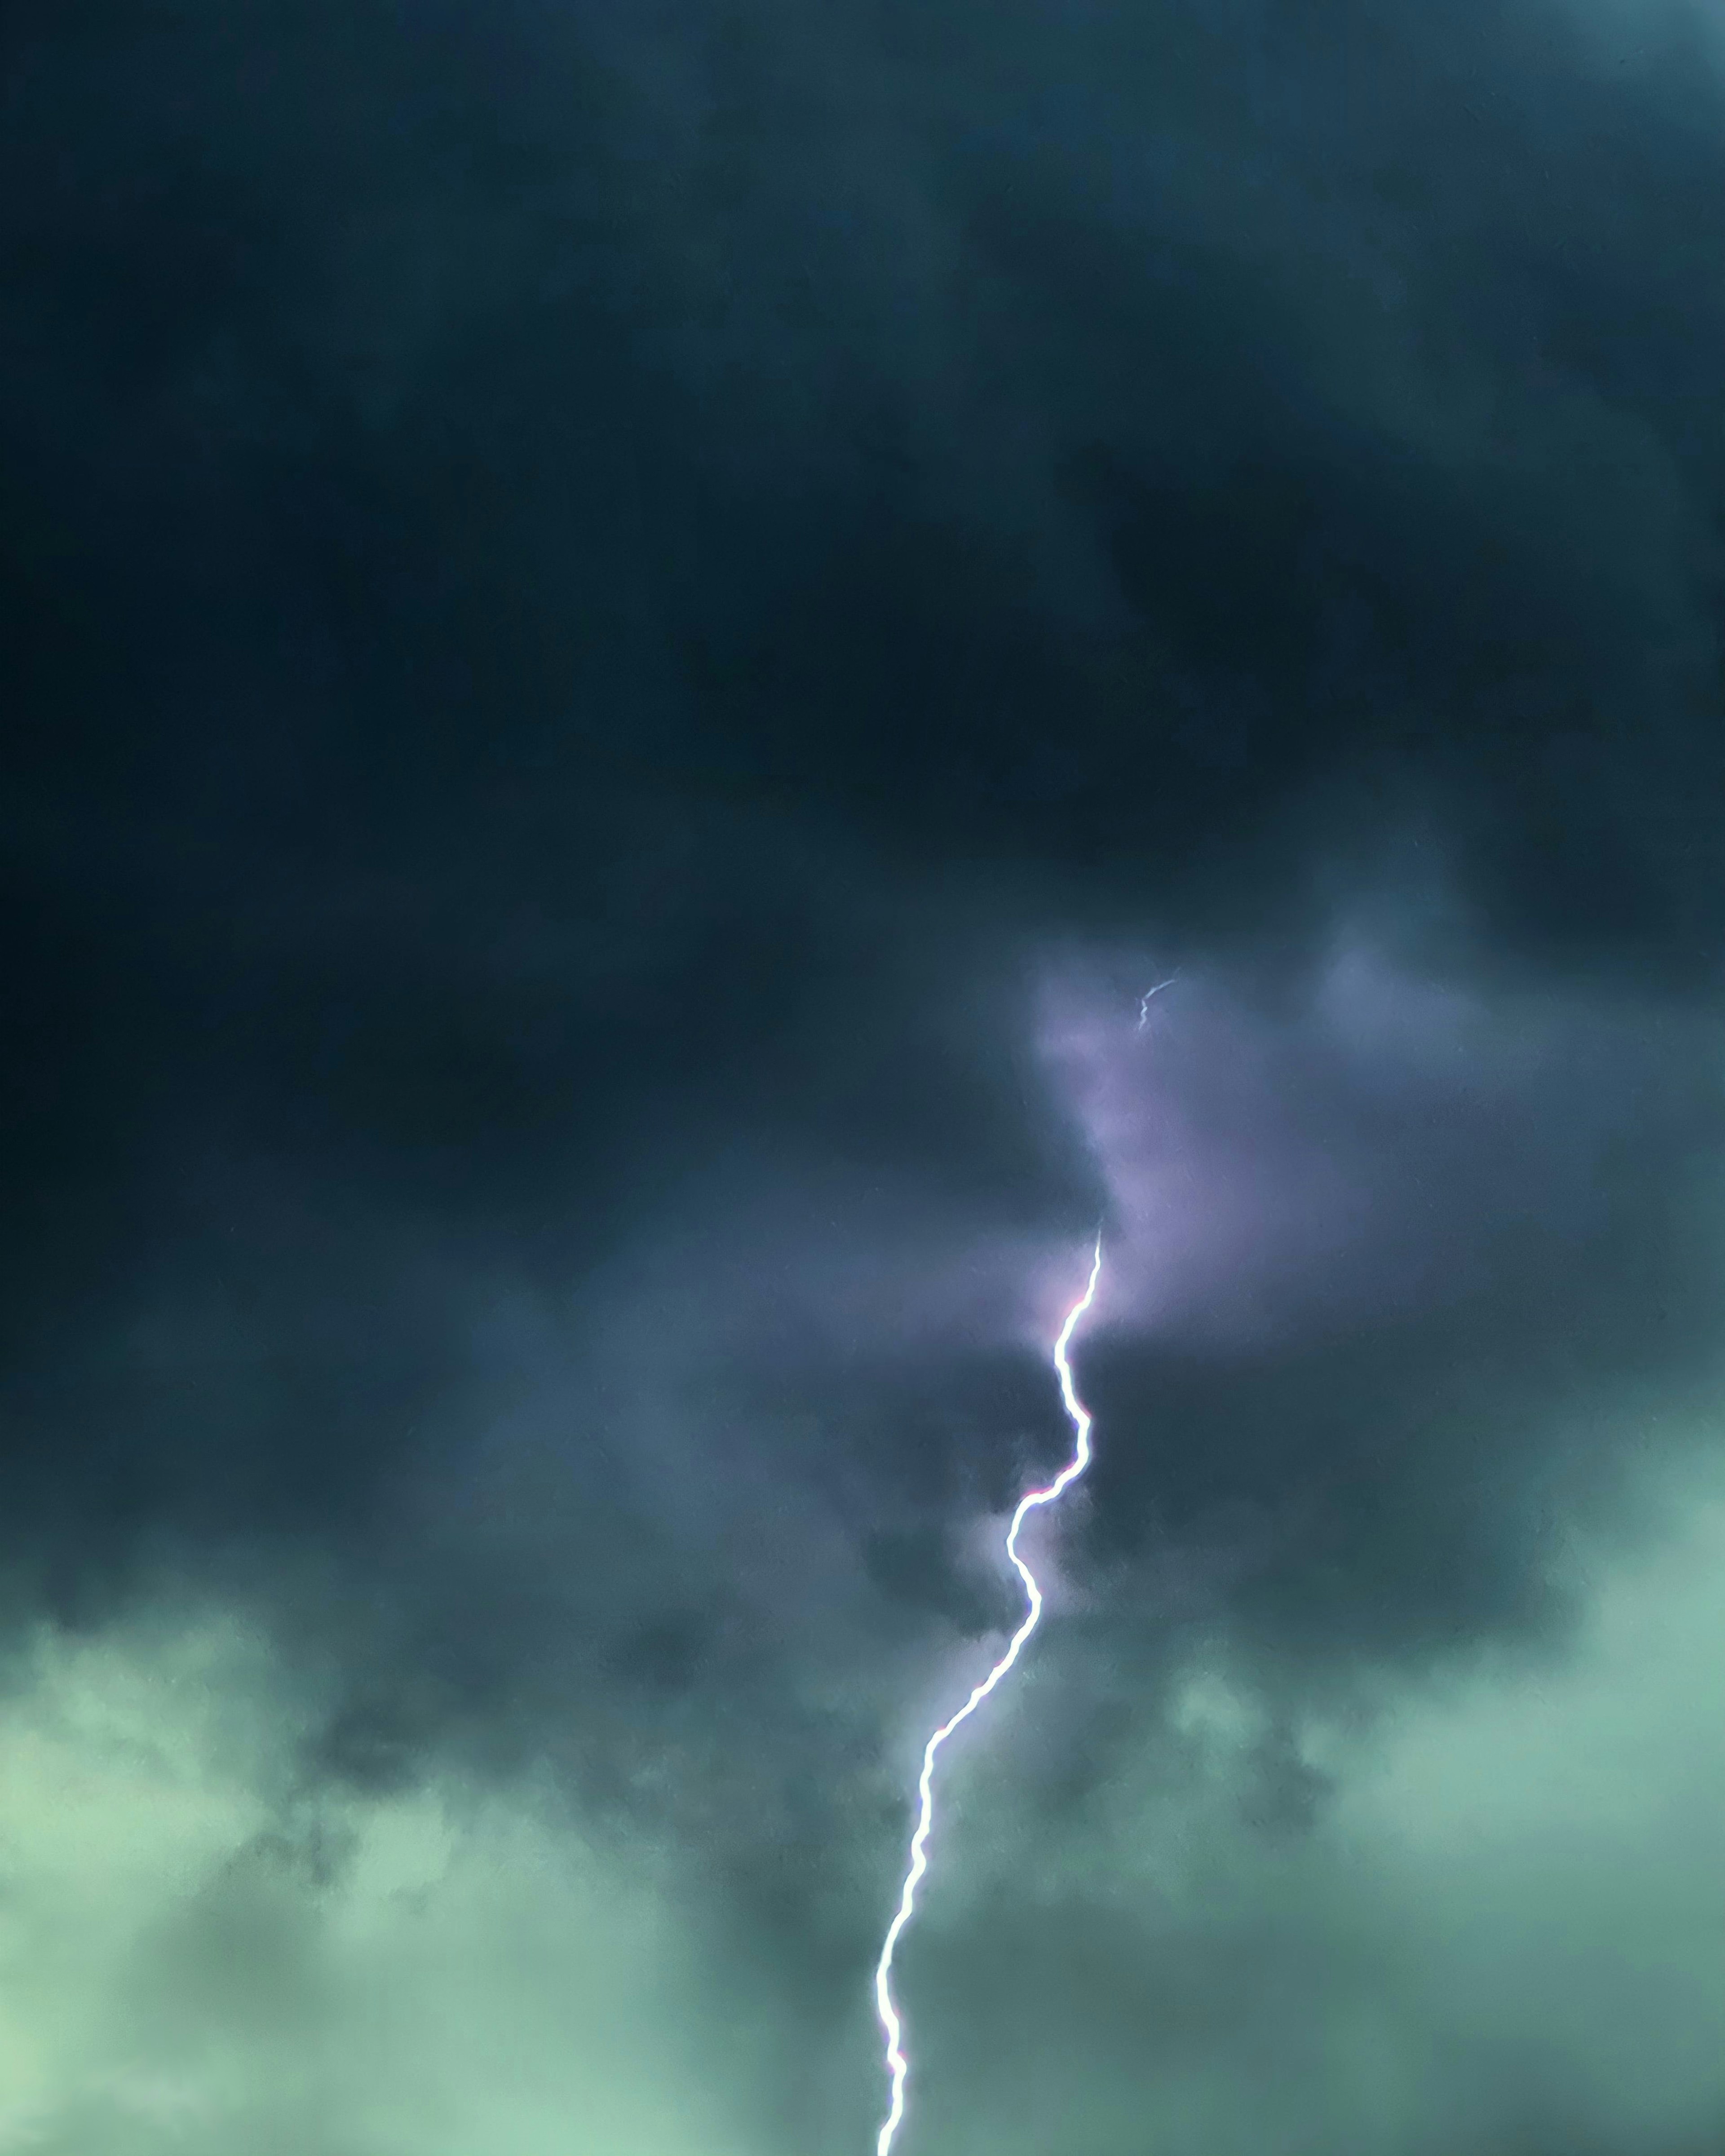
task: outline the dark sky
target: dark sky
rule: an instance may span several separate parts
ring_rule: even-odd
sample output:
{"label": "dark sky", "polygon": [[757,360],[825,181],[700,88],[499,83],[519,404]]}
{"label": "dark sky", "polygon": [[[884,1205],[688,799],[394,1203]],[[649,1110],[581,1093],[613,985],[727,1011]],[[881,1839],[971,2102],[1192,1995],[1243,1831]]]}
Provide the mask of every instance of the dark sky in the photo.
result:
{"label": "dark sky", "polygon": [[1106,1274],[1076,1355],[1098,1460],[1036,1548],[1050,1607],[1020,1672],[948,1754],[935,1870],[899,1967],[916,2066],[901,2156],[1714,2156],[1725,2144],[1725,28],[1700,0],[1070,1],[15,0],[0,19],[0,624],[8,980],[0,1111],[0,2149],[98,2156],[867,2156],[884,2097],[869,1977],[903,1867],[917,1753],[1016,1619],[999,1543],[1013,1500],[1068,1442],[1048,1352],[1102,1221]]}

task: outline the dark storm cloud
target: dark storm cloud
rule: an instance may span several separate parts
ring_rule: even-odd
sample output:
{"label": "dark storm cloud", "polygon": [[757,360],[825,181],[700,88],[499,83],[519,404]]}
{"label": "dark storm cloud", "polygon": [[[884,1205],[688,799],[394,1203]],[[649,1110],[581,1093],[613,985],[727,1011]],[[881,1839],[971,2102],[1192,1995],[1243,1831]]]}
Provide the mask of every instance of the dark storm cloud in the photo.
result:
{"label": "dark storm cloud", "polygon": [[[1548,928],[1671,932],[1692,961],[1712,902],[1697,788],[1709,780],[1721,450],[1712,362],[1720,323],[1702,265],[1719,249],[1716,70],[1687,17],[1661,16],[1620,54],[1559,9],[1294,20],[1273,9],[1075,15],[1031,9],[793,15],[287,8],[85,16],[75,35],[19,21],[10,85],[13,403],[21,429],[13,552],[49,604],[19,608],[66,739],[80,701],[108,776],[200,824],[240,817],[339,851],[491,855],[533,808],[630,770],[649,786],[795,796],[922,849],[1121,861],[1159,882],[1338,761],[1474,797],[1477,844],[1507,906]],[[118,742],[104,716],[125,692],[143,724]]]}
{"label": "dark storm cloud", "polygon": [[[846,2014],[901,1833],[906,1729],[1008,1606],[977,1529],[1064,1440],[1045,1348],[1100,1214],[1117,1266],[1084,1368],[1108,1442],[1060,1571],[1065,1645],[1002,1867],[1045,1814],[1102,1835],[1194,1649],[1214,1642],[1269,1732],[1224,1778],[1250,1832],[1294,1833],[1329,1800],[1299,1715],[1574,1615],[1556,1550],[1582,1519],[1613,1550],[1637,1521],[1627,1476],[1713,1441],[1693,1406],[1714,1373],[1721,547],[1725,159],[1720,46],[1699,14],[1519,8],[326,6],[15,8],[0,33],[0,629],[7,665],[8,979],[0,1369],[13,1599],[100,1628],[166,1578],[267,1612],[282,1649],[323,1672],[303,1738],[311,1774],[388,1805],[439,1757],[495,1775],[542,1755],[611,1818],[665,1825],[747,1896],[812,2020]],[[1069,1933],[1097,1987],[1168,2005],[1167,1969],[1098,1919],[1087,1887]],[[1288,1920],[1302,1943],[1350,1998],[1347,1941]],[[1137,2148],[1106,2095],[1095,2148]],[[1178,966],[1143,1038],[1137,998]]]}

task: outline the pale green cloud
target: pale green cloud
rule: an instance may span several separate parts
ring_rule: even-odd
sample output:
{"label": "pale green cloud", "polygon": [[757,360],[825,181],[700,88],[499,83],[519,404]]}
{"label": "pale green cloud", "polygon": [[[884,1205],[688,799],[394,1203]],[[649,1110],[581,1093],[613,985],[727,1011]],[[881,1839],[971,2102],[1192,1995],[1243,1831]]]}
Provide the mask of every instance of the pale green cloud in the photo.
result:
{"label": "pale green cloud", "polygon": [[228,1620],[205,1619],[183,1627],[130,1628],[76,1643],[44,1630],[17,1663],[0,1714],[0,2149],[76,2156],[551,2156],[557,2151],[717,2156],[744,2147],[734,2112],[751,2064],[734,2031],[708,2045],[695,2035],[694,1965],[661,1866],[593,1848],[549,1797],[527,1790],[482,1798],[447,1785],[376,1801],[295,1792],[300,1702],[261,1640]]}
{"label": "pale green cloud", "polygon": [[[945,1819],[947,1860],[902,1977],[929,2067],[918,2093],[926,2151],[1088,2156],[1459,2156],[1459,2152],[1688,2151],[1716,2146],[1725,2114],[1725,1501],[1711,1487],[1673,1497],[1666,1538],[1630,1554],[1590,1552],[1579,1629],[1562,1644],[1480,1655],[1417,1687],[1404,1681],[1368,1717],[1280,1719],[1219,1654],[1198,1658],[1175,1689],[1164,1738],[1077,1810],[1033,1819],[1017,1803],[1017,1765],[1035,1741],[1038,1690],[1050,1704],[1061,1683],[1057,1635],[997,1733],[958,1764]],[[1305,1824],[1277,1816],[1265,1791],[1291,1769],[1320,1793]]]}
{"label": "pale green cloud", "polygon": [[1534,2077],[1553,2102],[1608,2145],[1656,2147],[1714,2138],[1725,2118],[1725,1502],[1710,1493],[1693,1500],[1686,1523],[1665,1548],[1614,1565],[1596,1563],[1596,1595],[1572,1655],[1545,1666],[1498,1661],[1393,1720],[1376,1758],[1346,1779],[1331,1829],[1337,1850],[1357,1853],[1400,1941],[1397,1985],[1428,2061],[1469,2061],[1464,2108],[1490,2110],[1495,2094],[1489,2060],[1517,2094]]}
{"label": "pale green cloud", "polygon": [[[1725,1500],[1707,1490],[1674,1501],[1671,1532],[1634,1555],[1594,1553],[1580,1626],[1561,1646],[1480,1654],[1352,1722],[1279,1720],[1220,1652],[1196,1657],[1175,1688],[1163,1737],[1086,1802],[1032,1838],[1024,1771],[1082,1635],[1052,1629],[1023,1686],[952,1775],[939,1867],[902,1972],[918,2059],[906,2156],[1538,2156],[1554,2150],[1690,2156],[1725,2118]],[[88,2156],[755,2156],[784,2147],[824,2156],[866,2146],[876,2088],[861,1958],[853,2020],[840,2030],[762,1989],[772,1959],[760,1942],[721,1963],[670,1852],[597,1840],[552,1794],[524,1784],[485,1792],[449,1778],[379,1799],[306,1788],[298,1768],[314,1705],[259,1635],[220,1614],[73,1639],[44,1630],[13,1660],[0,1708],[0,2151]],[[1264,1787],[1292,1763],[1327,1789],[1306,1821],[1266,1819]],[[829,2093],[794,2134],[773,2110],[798,2078]]]}

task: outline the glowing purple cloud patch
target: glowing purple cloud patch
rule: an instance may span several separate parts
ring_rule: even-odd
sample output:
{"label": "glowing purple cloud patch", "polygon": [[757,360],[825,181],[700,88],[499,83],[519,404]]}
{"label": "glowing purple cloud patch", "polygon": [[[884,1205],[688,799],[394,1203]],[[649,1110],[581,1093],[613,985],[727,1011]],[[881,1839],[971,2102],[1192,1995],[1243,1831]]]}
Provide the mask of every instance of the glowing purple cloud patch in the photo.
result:
{"label": "glowing purple cloud patch", "polygon": [[1055,1503],[1085,1471],[1090,1463],[1091,1416],[1076,1394],[1067,1352],[1076,1325],[1092,1306],[1101,1270],[1101,1242],[1099,1232],[1088,1281],[1083,1295],[1069,1310],[1052,1352],[1064,1405],[1076,1433],[1073,1457],[1049,1485],[1023,1496],[1013,1516],[1005,1542],[1006,1554],[1019,1575],[1027,1598],[1027,1613],[999,1660],[955,1713],[933,1732],[925,1747],[918,1783],[920,1810],[898,1907],[885,1938],[875,1974],[875,2009],[886,2038],[886,2061],[891,2090],[889,2110],[877,2136],[877,2156],[887,2156],[904,2115],[909,2060],[903,2048],[903,2025],[891,1993],[891,1976],[896,1943],[914,1915],[916,1891],[928,1867],[927,1846],[933,1820],[933,1772],[940,1748],[994,1690],[1014,1665],[1039,1622],[1045,1602],[1039,1584],[1017,1548],[1020,1531],[1031,1510]]}

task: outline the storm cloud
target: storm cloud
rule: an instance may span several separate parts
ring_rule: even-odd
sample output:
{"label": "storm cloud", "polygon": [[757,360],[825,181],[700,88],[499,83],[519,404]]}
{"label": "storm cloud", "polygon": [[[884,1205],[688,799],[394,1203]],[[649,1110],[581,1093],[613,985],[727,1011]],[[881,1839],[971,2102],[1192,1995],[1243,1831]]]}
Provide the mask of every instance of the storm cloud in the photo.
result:
{"label": "storm cloud", "polygon": [[901,1866],[916,1753],[1014,1619],[1003,1520],[1068,1439],[1047,1356],[1101,1224],[1107,1270],[1077,1353],[1098,1461],[1038,1547],[1050,1614],[1014,1688],[953,1748],[937,1875],[901,1972],[919,2048],[906,2148],[1091,2156],[1319,2147],[1405,2156],[1699,2156],[1725,2123],[1717,1793],[1721,1033],[1725,45],[1690,6],[870,5],[56,4],[0,28],[0,640],[6,694],[7,1050],[0,1073],[1,2145],[49,2149],[834,2151],[867,2145],[880,2087],[866,1981]]}

